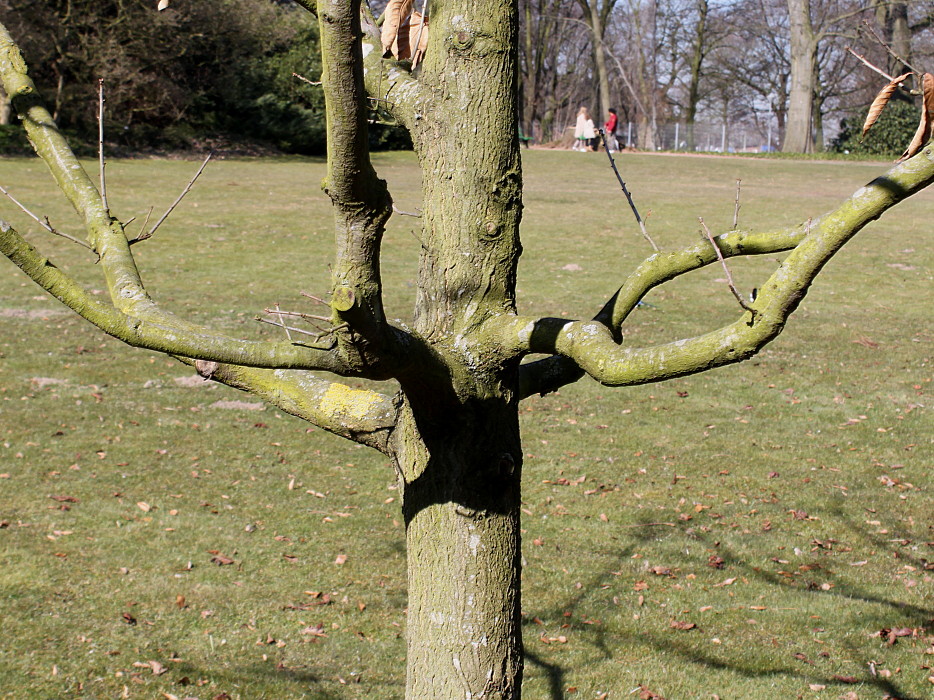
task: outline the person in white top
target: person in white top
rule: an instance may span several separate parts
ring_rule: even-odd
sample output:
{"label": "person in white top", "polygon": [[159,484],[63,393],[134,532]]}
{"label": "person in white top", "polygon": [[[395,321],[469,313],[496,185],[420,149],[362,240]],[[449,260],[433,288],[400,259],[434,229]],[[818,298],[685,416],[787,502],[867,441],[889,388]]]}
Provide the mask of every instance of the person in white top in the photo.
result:
{"label": "person in white top", "polygon": [[586,152],[592,150],[592,142],[596,137],[596,133],[593,121],[587,108],[583,105],[578,112],[575,129],[575,144],[573,150]]}

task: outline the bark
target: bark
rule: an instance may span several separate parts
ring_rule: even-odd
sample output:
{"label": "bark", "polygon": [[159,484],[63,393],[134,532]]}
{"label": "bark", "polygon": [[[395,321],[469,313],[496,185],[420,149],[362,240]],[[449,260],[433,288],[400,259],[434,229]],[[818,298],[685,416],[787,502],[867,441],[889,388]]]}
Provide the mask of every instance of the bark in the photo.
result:
{"label": "bark", "polygon": [[515,391],[507,397],[472,398],[448,407],[442,412],[419,406],[420,401],[405,401],[395,435],[395,454],[402,477],[408,565],[408,590],[406,699],[519,698],[523,668],[520,609],[520,574],[519,493],[521,457]]}
{"label": "bark", "polygon": [[817,40],[812,27],[810,16],[810,0],[788,0],[790,27],[790,44],[791,70],[787,122],[782,152],[809,153],[813,151],[812,116],[813,111],[814,77],[816,70]]}
{"label": "bark", "polygon": [[[697,111],[700,100],[700,87],[703,63],[706,56],[708,40],[707,33],[707,19],[709,11],[709,5],[708,0],[696,0],[696,6],[698,14],[689,62],[689,81],[687,95],[687,102],[685,110],[687,151],[696,151],[695,136],[695,124]],[[675,144],[676,151],[679,144]]]}
{"label": "bark", "polygon": [[521,468],[517,404],[518,367],[516,357],[496,351],[483,326],[498,316],[514,313],[516,268],[520,251],[521,178],[517,137],[516,17],[509,5],[495,0],[469,0],[453,6],[439,4],[431,18],[432,46],[423,64],[413,114],[399,103],[400,117],[408,122],[423,173],[423,223],[414,330],[430,347],[435,359],[401,379],[400,413],[392,444],[400,480],[407,531],[409,585],[407,695],[408,699],[519,698],[522,673],[522,647],[519,620],[519,480]]}

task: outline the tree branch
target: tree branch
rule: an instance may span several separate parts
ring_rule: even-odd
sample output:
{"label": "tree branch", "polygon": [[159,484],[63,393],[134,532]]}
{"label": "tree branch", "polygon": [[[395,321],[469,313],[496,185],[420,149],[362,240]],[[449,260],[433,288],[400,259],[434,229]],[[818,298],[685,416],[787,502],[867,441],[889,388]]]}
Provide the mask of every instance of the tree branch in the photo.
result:
{"label": "tree branch", "polygon": [[346,376],[355,374],[332,350],[284,342],[255,341],[231,337],[188,323],[164,311],[157,310],[144,319],[126,314],[110,305],[98,301],[67,275],[44,257],[6,222],[0,221],[0,251],[46,291],[104,332],[130,345],[165,353],[256,367],[323,370]]}
{"label": "tree branch", "polygon": [[380,270],[380,247],[386,222],[391,214],[392,201],[385,182],[377,177],[369,158],[367,127],[368,105],[363,73],[360,0],[318,0],[319,29],[323,61],[321,81],[326,104],[328,168],[325,190],[334,205],[336,236],[336,259],[332,269],[333,288],[331,305],[335,324],[348,323],[354,333],[338,335],[338,350],[349,364],[361,370],[386,363],[392,352],[396,335],[387,324],[382,304]]}
{"label": "tree branch", "polygon": [[202,376],[257,396],[287,413],[298,417],[327,431],[373,448],[385,454],[389,454],[388,440],[395,423],[396,410],[391,397],[369,390],[352,388],[344,384],[319,378],[308,372],[249,368],[235,365],[221,364],[211,367],[209,372],[203,372],[203,366],[188,358],[178,357],[181,362],[196,367]]}
{"label": "tree branch", "polygon": [[167,353],[250,366],[313,369],[321,369],[345,375],[354,374],[358,369],[338,359],[338,354],[328,348],[316,348],[281,342],[248,341],[223,335],[179,318],[159,308],[144,288],[121,223],[108,214],[101,195],[77,159],[45,107],[41,102],[18,49],[5,27],[0,24],[0,76],[4,89],[12,98],[36,153],[46,162],[59,187],[82,218],[91,247],[98,255],[112,303],[107,306],[92,298],[78,285],[41,255],[7,224],[0,226],[0,250],[37,283],[79,314],[109,334],[131,345]]}
{"label": "tree branch", "polygon": [[410,129],[414,122],[422,91],[419,81],[398,62],[391,60],[383,60],[379,27],[368,8],[364,8],[361,19],[362,27],[362,51],[365,84],[375,113],[379,110],[387,111],[396,121]]}
{"label": "tree branch", "polygon": [[605,385],[634,385],[674,378],[737,362],[752,356],[781,332],[787,319],[801,301],[814,278],[830,258],[869,222],[876,219],[891,207],[934,182],[934,157],[930,146],[856,192],[836,209],[808,228],[807,224],[770,234],[727,233],[717,237],[717,243],[724,257],[794,249],[761,289],[754,304],[757,314],[752,321],[742,318],[727,326],[694,338],[647,348],[623,348],[618,330],[624,319],[648,290],[686,272],[719,260],[706,241],[673,253],[659,253],[645,260],[594,320],[589,322],[515,317],[501,320],[504,342],[513,342],[522,352],[554,354],[558,356],[522,365],[521,396],[550,391],[579,377],[582,370]]}

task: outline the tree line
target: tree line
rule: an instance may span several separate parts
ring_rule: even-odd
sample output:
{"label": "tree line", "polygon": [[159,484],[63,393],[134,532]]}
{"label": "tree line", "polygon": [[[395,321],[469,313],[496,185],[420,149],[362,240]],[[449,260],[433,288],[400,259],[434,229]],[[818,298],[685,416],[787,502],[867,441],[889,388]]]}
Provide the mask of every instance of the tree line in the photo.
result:
{"label": "tree line", "polygon": [[783,151],[808,153],[823,149],[832,126],[845,119],[836,147],[900,152],[917,122],[916,98],[903,89],[896,99],[904,103],[885,118],[890,125],[861,147],[852,135],[874,94],[887,80],[860,61],[858,55],[892,77],[907,72],[906,63],[924,72],[934,50],[934,2],[927,0],[589,0],[521,0],[520,67],[522,82],[521,121],[523,132],[543,141],[559,139],[581,103],[604,115],[611,106],[619,110],[621,121],[635,123],[639,147],[655,150],[661,124],[675,120],[685,125],[685,149],[695,149],[694,127],[701,119],[722,123],[743,120],[757,124],[764,135],[771,122]]}
{"label": "tree line", "polygon": [[[675,121],[684,125],[682,148],[696,149],[695,124],[745,121],[774,136],[784,152],[820,151],[843,119],[837,149],[899,152],[917,122],[915,98],[903,89],[869,141],[860,144],[858,124],[883,78],[858,60],[856,53],[890,76],[906,72],[906,63],[923,71],[934,50],[934,0],[519,0],[519,103],[521,132],[539,143],[560,140],[580,105],[588,105],[598,116],[615,107],[622,123],[633,123],[640,148],[655,150],[662,124]],[[182,149],[239,143],[264,145],[285,152],[316,154],[325,151],[323,98],[316,82],[321,70],[314,19],[291,0],[181,0],[156,13],[153,0],[0,0],[0,16],[20,39],[37,85],[51,99],[53,114],[78,143],[97,142],[97,78],[105,78],[107,140],[119,149]],[[4,127],[14,119],[5,96],[0,95],[0,151],[26,146],[18,130]],[[405,132],[379,123],[374,109],[370,146],[408,146]]]}

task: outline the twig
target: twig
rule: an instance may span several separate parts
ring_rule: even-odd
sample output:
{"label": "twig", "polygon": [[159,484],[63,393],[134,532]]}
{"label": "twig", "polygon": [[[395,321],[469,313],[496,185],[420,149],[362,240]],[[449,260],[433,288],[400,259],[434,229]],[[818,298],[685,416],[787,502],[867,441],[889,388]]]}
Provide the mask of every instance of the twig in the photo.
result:
{"label": "twig", "polygon": [[144,240],[143,233],[147,226],[152,214],[154,207],[151,206],[148,211],[145,220],[141,226],[140,231],[135,240],[130,242],[131,246],[132,243],[140,240]]}
{"label": "twig", "polygon": [[265,323],[279,327],[285,328],[290,331],[305,335],[308,335],[318,339],[322,337],[328,333],[316,333],[295,327],[289,327],[280,321],[278,322],[274,320],[260,317],[256,317],[256,320],[260,322]]}
{"label": "twig", "polygon": [[279,309],[279,305],[280,304],[276,303],[275,308],[277,314],[279,318],[280,323],[284,329],[287,337],[290,342],[292,341],[292,338],[289,327],[285,324],[282,318],[282,314]]}
{"label": "twig", "polygon": [[626,197],[640,228],[642,235],[650,244],[654,250],[659,251],[658,247],[648,233],[646,229],[644,221],[640,215],[635,205],[631,195],[617,168],[615,161],[610,151],[604,130],[600,128],[599,132],[604,149],[610,161],[611,166],[621,187],[622,190]]}
{"label": "twig", "polygon": [[734,206],[734,212],[732,226],[732,230],[736,230],[738,226],[738,217],[740,209],[741,180],[737,178],[736,183],[736,192]]}
{"label": "twig", "polygon": [[863,20],[863,23],[866,29],[881,46],[896,60],[915,73],[920,76],[922,74],[906,60],[896,53],[887,42],[882,39],[872,26],[868,20]]}
{"label": "twig", "polygon": [[109,217],[110,212],[107,197],[105,174],[104,139],[104,79],[99,77],[99,109],[98,114],[99,136],[99,168],[100,190],[104,209]]}
{"label": "twig", "polygon": [[319,81],[313,81],[295,72],[292,72],[292,76],[310,85],[315,86],[321,86],[323,82]]}
{"label": "twig", "polygon": [[884,77],[890,82],[895,79],[894,78],[873,64],[864,57],[854,51],[851,47],[848,46],[844,49],[860,61],[866,66],[877,73]]}
{"label": "twig", "polygon": [[91,250],[91,246],[85,242],[70,235],[59,231],[52,227],[47,216],[42,219],[28,209],[16,199],[4,188],[0,185],[0,192],[7,197],[26,214],[33,219],[49,232],[53,234],[64,238]]}
{"label": "twig", "polygon": [[188,183],[177,198],[147,234],[141,234],[133,241],[136,242],[150,238],[160,226],[168,217],[190,190],[195,182],[199,177],[214,154],[213,150],[208,155],[196,173]]}
{"label": "twig", "polygon": [[420,213],[415,213],[404,211],[397,208],[394,203],[392,206],[392,211],[400,215],[409,216],[417,218],[421,218],[422,214]]}
{"label": "twig", "polygon": [[735,285],[730,271],[722,254],[715,240],[711,234],[702,217],[698,219],[704,231],[724,269],[730,289],[736,299],[742,308],[752,314],[753,318],[757,315],[758,311],[749,305],[738,291]]}
{"label": "twig", "polygon": [[264,312],[268,314],[274,314],[280,316],[288,316],[300,318],[304,320],[311,319],[319,321],[328,322],[332,321],[331,317],[308,314],[301,312],[284,311],[280,310],[277,303],[275,309],[264,309]]}
{"label": "twig", "polygon": [[643,523],[618,526],[624,528],[634,528],[652,526],[662,526],[677,527],[676,523],[662,522],[654,522],[650,523]]}
{"label": "twig", "polygon": [[422,34],[427,22],[427,17],[426,13],[427,9],[427,0],[423,0],[421,14],[422,18],[414,45],[411,49],[413,54],[418,50]]}
{"label": "twig", "polygon": [[319,297],[303,291],[299,293],[305,297],[309,298],[325,306],[330,307],[330,303],[323,299]]}

